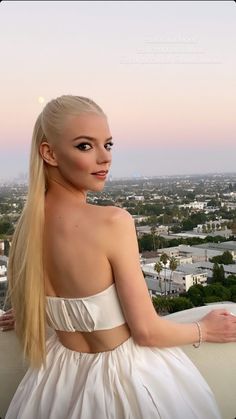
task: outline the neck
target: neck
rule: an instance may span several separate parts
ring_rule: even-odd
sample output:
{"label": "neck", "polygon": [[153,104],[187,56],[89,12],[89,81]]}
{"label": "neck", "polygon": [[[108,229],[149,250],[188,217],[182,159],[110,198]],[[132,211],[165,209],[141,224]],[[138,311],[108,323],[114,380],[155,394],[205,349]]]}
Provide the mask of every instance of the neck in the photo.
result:
{"label": "neck", "polygon": [[[49,181],[49,186],[48,191],[56,189],[57,191],[62,192],[62,188],[70,192],[70,194],[77,198],[78,201],[86,203],[86,192],[82,190],[76,190],[71,187],[70,186],[63,183],[64,182],[54,178],[50,178]],[[56,186],[59,185],[59,188]]]}

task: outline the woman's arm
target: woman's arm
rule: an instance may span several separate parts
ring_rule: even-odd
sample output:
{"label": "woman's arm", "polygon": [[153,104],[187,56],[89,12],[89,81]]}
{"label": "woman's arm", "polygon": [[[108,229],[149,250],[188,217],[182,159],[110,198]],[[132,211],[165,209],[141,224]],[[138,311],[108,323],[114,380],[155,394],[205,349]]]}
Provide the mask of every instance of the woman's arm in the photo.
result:
{"label": "woman's arm", "polygon": [[[180,324],[159,316],[156,312],[152,303],[145,280],[143,276],[140,264],[139,252],[137,239],[133,217],[124,209],[113,207],[113,211],[107,223],[108,227],[104,238],[107,245],[107,255],[112,268],[116,284],[117,290],[124,314],[132,335],[138,344],[145,346],[153,346],[162,347],[179,346],[187,344],[196,343],[199,341],[199,331],[196,323]],[[225,311],[220,309],[218,310],[213,310],[203,318],[199,322],[201,326],[203,337],[203,341],[220,342],[225,342],[236,341],[236,317]]]}
{"label": "woman's arm", "polygon": [[11,309],[7,311],[0,315],[0,331],[5,331],[14,329],[15,321],[14,315],[13,313],[13,309]]}

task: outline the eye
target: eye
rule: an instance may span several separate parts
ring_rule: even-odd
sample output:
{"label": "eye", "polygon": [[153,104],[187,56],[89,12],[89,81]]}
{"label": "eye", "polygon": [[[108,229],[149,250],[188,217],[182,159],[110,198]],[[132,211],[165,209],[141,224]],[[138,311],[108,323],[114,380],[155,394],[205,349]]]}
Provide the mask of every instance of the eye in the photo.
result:
{"label": "eye", "polygon": [[88,143],[84,143],[86,142],[82,143],[81,143],[76,146],[76,148],[77,148],[82,151],[86,151],[90,149],[91,147],[92,146]]}
{"label": "eye", "polygon": [[[112,147],[114,143],[113,142],[110,142],[106,143],[105,147],[106,145],[106,149],[111,150]],[[108,147],[107,148],[107,146],[108,146]]]}

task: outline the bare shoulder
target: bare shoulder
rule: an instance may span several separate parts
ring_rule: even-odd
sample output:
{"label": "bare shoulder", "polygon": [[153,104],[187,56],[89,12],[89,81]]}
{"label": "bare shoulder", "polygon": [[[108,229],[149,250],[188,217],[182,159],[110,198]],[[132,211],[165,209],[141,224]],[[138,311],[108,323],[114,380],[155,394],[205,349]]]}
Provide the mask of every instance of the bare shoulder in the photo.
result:
{"label": "bare shoulder", "polygon": [[130,236],[130,233],[135,232],[135,225],[134,220],[131,214],[126,210],[122,208],[118,207],[110,207],[107,212],[106,216],[105,225],[105,230],[114,237],[114,235],[118,241],[119,236],[120,237],[125,235],[123,234],[129,234]]}
{"label": "bare shoulder", "polygon": [[100,221],[105,223],[108,227],[119,225],[131,222],[132,223],[133,222],[133,218],[131,214],[126,210],[122,208],[114,206],[107,206],[89,205],[89,208]]}
{"label": "bare shoulder", "polygon": [[133,220],[133,218],[131,214],[126,210],[122,208],[113,206],[110,206],[108,212],[109,218],[108,218],[111,223],[128,222],[132,220]]}

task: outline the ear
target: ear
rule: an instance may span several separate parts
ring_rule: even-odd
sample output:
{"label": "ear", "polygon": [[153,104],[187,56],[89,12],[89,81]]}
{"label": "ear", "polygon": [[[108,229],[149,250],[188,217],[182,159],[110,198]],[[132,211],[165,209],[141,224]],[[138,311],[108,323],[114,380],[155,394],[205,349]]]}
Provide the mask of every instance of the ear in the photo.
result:
{"label": "ear", "polygon": [[48,142],[45,141],[41,143],[39,147],[39,151],[41,156],[45,162],[52,166],[58,166],[56,157],[52,147]]}

